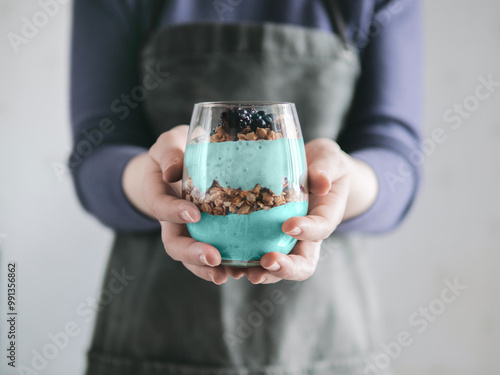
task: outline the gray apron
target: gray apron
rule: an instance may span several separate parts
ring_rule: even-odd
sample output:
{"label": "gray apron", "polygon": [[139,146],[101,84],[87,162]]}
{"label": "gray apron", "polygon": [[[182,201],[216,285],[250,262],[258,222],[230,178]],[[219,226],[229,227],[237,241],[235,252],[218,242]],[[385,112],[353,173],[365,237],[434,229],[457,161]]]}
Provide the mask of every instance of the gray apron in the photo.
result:
{"label": "gray apron", "polygon": [[[154,375],[173,374],[177,375],[324,374],[361,374],[379,344],[377,330],[378,326],[361,248],[355,238],[333,235],[323,242],[321,258],[314,276],[303,282],[282,281],[271,285],[253,285],[244,278],[218,286],[198,278],[166,254],[159,232],[144,234],[117,234],[105,277],[105,287],[123,271],[129,277],[122,291],[113,294],[111,303],[105,305],[98,315],[86,374]],[[159,87],[149,93],[143,107],[155,137],[175,126],[189,122],[194,103],[202,101],[263,100],[288,101],[296,103],[305,141],[320,137],[335,139],[351,101],[359,68],[357,55],[344,45],[337,35],[307,28],[275,24],[183,24],[165,28],[153,34],[144,48],[140,62],[142,75],[157,68],[170,74]]]}

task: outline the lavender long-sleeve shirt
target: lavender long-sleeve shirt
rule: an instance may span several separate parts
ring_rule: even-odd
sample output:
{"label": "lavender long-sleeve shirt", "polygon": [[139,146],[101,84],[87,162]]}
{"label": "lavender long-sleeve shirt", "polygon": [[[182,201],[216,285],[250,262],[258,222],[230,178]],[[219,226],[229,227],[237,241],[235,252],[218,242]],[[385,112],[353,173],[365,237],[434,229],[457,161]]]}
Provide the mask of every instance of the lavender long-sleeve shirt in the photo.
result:
{"label": "lavender long-sleeve shirt", "polygon": [[[74,0],[73,43],[71,65],[71,116],[74,146],[70,164],[79,199],[85,208],[107,226],[120,231],[147,231],[159,229],[159,223],[138,212],[127,199],[122,188],[122,173],[129,160],[136,155],[147,151],[154,141],[144,126],[145,122],[139,104],[122,120],[112,108],[114,103],[138,85],[137,64],[138,53],[149,25],[152,0]],[[419,186],[419,171],[412,162],[412,153],[418,149],[421,117],[421,44],[420,5],[418,0],[340,0],[348,38],[359,49],[362,73],[356,89],[353,107],[345,128],[337,140],[345,151],[369,164],[375,172],[379,183],[379,192],[375,202],[369,210],[357,217],[344,222],[338,227],[337,232],[384,232],[397,226],[406,214],[413,201]],[[239,2],[223,0],[168,0],[160,18],[161,26],[197,21],[212,22],[266,22],[285,23],[320,29],[331,32],[332,28],[322,0],[243,0]]]}

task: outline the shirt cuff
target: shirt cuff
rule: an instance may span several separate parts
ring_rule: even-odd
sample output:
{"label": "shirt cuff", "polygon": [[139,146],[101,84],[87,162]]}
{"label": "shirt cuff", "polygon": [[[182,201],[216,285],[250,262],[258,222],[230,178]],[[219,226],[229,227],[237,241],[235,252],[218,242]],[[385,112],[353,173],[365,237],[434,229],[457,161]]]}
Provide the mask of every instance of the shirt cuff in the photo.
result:
{"label": "shirt cuff", "polygon": [[148,150],[142,147],[127,145],[110,145],[97,150],[92,154],[84,159],[80,166],[71,170],[78,196],[83,206],[103,224],[118,231],[133,232],[139,232],[159,230],[160,226],[158,221],[147,216],[136,209],[126,197],[122,184],[122,176],[127,163],[134,157]]}
{"label": "shirt cuff", "polygon": [[381,148],[368,148],[352,152],[350,155],[354,158],[361,160],[368,164],[374,171],[379,184],[378,193],[375,201],[369,209],[363,213],[355,217],[342,222],[337,228],[334,233],[342,234],[354,232],[373,233],[379,233],[386,232],[395,228],[400,224],[408,211],[415,197],[419,180],[417,172],[413,166],[396,152]]}

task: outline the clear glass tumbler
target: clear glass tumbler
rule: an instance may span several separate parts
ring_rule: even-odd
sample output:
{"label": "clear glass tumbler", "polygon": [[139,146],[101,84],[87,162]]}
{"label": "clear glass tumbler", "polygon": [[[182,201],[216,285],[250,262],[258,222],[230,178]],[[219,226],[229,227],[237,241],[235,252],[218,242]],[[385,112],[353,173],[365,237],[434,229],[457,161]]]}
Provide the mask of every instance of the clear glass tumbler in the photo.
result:
{"label": "clear glass tumbler", "polygon": [[297,240],[285,234],[280,227],[290,217],[307,215],[308,206],[307,179],[307,166],[303,139],[294,103],[270,102],[207,102],[195,104],[190,126],[184,161],[183,182],[183,198],[194,203],[201,210],[201,221],[187,224],[190,235],[198,241],[209,243],[220,251],[223,265],[243,267],[258,266],[260,258],[266,253],[274,251],[289,254]]}

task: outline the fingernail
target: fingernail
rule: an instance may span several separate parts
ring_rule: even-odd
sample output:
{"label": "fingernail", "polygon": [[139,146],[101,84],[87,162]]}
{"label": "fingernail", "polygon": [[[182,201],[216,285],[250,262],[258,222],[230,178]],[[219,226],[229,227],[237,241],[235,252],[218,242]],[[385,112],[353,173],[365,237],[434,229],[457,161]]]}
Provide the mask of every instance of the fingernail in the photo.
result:
{"label": "fingernail", "polygon": [[265,268],[268,270],[274,272],[278,271],[280,269],[280,265],[277,261],[270,266]]}
{"label": "fingernail", "polygon": [[300,227],[296,227],[291,230],[285,233],[289,234],[287,235],[296,236],[302,234],[303,231],[302,230]]}
{"label": "fingernail", "polygon": [[266,282],[268,278],[266,277],[268,276],[264,276],[259,283],[260,284],[262,284]]}
{"label": "fingernail", "polygon": [[209,264],[207,260],[205,255],[203,254],[202,253],[199,257],[200,262],[206,265],[210,265]]}
{"label": "fingernail", "polygon": [[182,210],[179,215],[184,221],[191,222],[191,223],[196,221],[192,218],[187,210]]}
{"label": "fingernail", "polygon": [[211,281],[215,283],[215,279],[213,274],[211,273],[209,273],[208,276]]}
{"label": "fingernail", "polygon": [[219,265],[219,264],[216,263],[216,261],[211,264],[208,260],[205,254],[206,253],[203,253],[199,255],[199,261],[204,264],[211,267],[215,267]]}
{"label": "fingernail", "polygon": [[162,174],[162,177],[165,182],[169,182],[167,177],[169,169],[174,165],[177,163],[177,159],[173,160],[172,160],[165,168]]}
{"label": "fingernail", "polygon": [[167,165],[164,171],[165,172],[166,172],[174,165],[178,162],[178,159],[176,158],[172,160]]}

